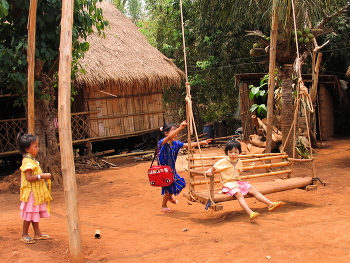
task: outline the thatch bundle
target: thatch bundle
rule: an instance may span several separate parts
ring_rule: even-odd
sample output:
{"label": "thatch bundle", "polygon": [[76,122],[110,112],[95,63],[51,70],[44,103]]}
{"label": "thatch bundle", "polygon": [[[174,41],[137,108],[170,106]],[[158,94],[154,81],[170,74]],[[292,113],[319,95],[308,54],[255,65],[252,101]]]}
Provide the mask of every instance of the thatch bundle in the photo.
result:
{"label": "thatch bundle", "polygon": [[174,63],[155,48],[149,44],[147,40],[133,23],[112,4],[106,2],[102,2],[98,4],[103,10],[103,15],[105,19],[109,21],[110,27],[104,30],[106,38],[97,35],[97,33],[90,35],[87,40],[90,44],[90,50],[85,54],[85,58],[80,61],[83,67],[86,71],[86,74],[80,74],[77,79],[77,85],[82,84],[88,87],[93,87],[104,86],[107,82],[111,82],[123,88],[142,87],[146,88],[153,87],[167,87],[175,85],[180,85],[184,75],[182,71],[177,68]]}

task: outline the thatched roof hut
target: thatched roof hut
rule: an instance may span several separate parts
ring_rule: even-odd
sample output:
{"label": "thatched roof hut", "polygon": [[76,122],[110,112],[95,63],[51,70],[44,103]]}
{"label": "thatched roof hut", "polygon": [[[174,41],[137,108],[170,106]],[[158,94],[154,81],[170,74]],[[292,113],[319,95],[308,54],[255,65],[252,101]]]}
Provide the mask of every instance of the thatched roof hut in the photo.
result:
{"label": "thatched roof hut", "polygon": [[103,2],[99,4],[103,10],[103,15],[109,22],[110,26],[104,31],[105,38],[96,34],[89,36],[87,40],[90,44],[90,49],[80,62],[87,74],[80,74],[76,81],[79,94],[75,99],[72,112],[77,112],[77,121],[79,127],[73,135],[77,137],[72,140],[99,140],[123,138],[147,133],[159,128],[164,123],[164,112],[162,98],[164,87],[179,86],[184,78],[183,72],[177,68],[173,62],[152,46],[148,42],[136,26],[111,3]]}
{"label": "thatched roof hut", "polygon": [[90,50],[86,53],[85,58],[80,61],[86,71],[86,74],[80,74],[77,79],[78,84],[82,84],[88,87],[103,87],[106,82],[112,82],[119,86],[127,88],[158,86],[164,87],[165,86],[180,85],[183,74],[172,62],[154,47],[150,45],[144,36],[133,23],[112,4],[107,2],[103,2],[99,4],[103,11],[103,16],[109,21],[110,27],[105,30],[105,38],[96,34],[90,35],[87,40],[90,44]]}

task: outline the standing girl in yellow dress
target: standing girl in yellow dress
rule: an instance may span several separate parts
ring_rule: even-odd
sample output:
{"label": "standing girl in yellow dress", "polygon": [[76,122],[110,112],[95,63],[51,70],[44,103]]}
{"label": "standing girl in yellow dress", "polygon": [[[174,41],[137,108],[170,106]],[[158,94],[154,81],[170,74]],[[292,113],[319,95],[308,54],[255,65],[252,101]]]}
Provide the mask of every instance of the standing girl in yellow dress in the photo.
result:
{"label": "standing girl in yellow dress", "polygon": [[[21,241],[27,244],[31,244],[35,243],[35,240],[39,240],[50,239],[50,236],[41,232],[39,225],[40,218],[46,218],[50,216],[48,209],[50,200],[52,200],[50,193],[51,177],[51,173],[43,173],[38,161],[35,158],[39,151],[37,138],[33,135],[20,132],[17,137],[17,142],[20,153],[23,154],[22,165],[20,168],[21,172],[21,177],[20,200],[22,201],[20,207],[21,212],[20,215],[23,220],[23,228]],[[31,238],[28,233],[30,225],[32,225],[34,232],[34,238]],[[45,185],[47,180],[49,188]],[[47,208],[46,202],[49,204]]]}

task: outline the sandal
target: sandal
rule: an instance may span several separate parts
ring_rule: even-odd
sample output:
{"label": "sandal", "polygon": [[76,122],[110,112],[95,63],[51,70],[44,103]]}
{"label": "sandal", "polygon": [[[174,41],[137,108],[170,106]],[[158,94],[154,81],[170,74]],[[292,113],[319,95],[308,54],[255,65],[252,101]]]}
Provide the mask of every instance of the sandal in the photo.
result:
{"label": "sandal", "polygon": [[170,202],[174,204],[178,204],[178,200],[174,199],[169,199],[169,203]]}
{"label": "sandal", "polygon": [[34,240],[44,240],[51,239],[51,236],[50,236],[46,234],[42,234],[42,236],[38,237],[34,237]]}
{"label": "sandal", "polygon": [[169,208],[161,208],[161,212],[166,213],[172,213],[175,211]]}
{"label": "sandal", "polygon": [[252,212],[250,215],[250,220],[252,220],[259,216],[260,214],[257,212]]}
{"label": "sandal", "polygon": [[278,202],[274,202],[272,206],[268,208],[269,211],[273,211],[281,207],[282,205],[283,207],[283,202],[279,201]]}
{"label": "sandal", "polygon": [[27,236],[29,237],[24,237],[20,239],[21,241],[27,244],[34,244],[35,243],[35,239],[34,241],[31,237]]}

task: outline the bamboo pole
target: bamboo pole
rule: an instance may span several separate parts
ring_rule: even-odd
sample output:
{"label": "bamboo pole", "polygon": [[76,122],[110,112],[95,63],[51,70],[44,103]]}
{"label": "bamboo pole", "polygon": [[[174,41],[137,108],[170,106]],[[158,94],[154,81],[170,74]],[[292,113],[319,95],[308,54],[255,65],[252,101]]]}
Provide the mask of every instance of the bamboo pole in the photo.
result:
{"label": "bamboo pole", "polygon": [[[287,155],[286,154],[282,152],[283,153],[268,153],[256,154],[240,155],[237,157],[242,158],[243,163],[244,162],[247,161],[247,162],[251,160],[247,158],[259,158],[259,160],[262,160],[266,158],[264,157],[275,156],[279,156],[276,158],[286,158]],[[221,155],[223,156],[213,156],[205,157],[199,158],[201,157],[194,157],[188,159],[192,160],[202,160],[200,159],[207,160],[212,160],[225,158],[227,156]],[[252,160],[250,161],[254,161],[256,160]]]}
{"label": "bamboo pole", "polygon": [[59,74],[58,107],[59,132],[61,159],[63,181],[64,187],[66,210],[66,218],[68,227],[69,249],[71,262],[77,263],[84,262],[84,259],[80,226],[80,221],[78,212],[77,189],[75,173],[74,159],[72,145],[71,116],[70,100],[71,94],[71,74],[72,52],[72,38],[73,16],[73,0],[62,0],[62,7],[61,28],[60,47]]}
{"label": "bamboo pole", "polygon": [[273,119],[274,99],[275,75],[276,61],[276,48],[277,44],[278,24],[278,19],[277,0],[273,0],[272,13],[273,11],[271,24],[270,45],[269,71],[268,91],[267,112],[266,142],[266,152],[269,153],[271,152],[272,136]]}
{"label": "bamboo pole", "polygon": [[27,96],[28,109],[27,107],[28,129],[28,133],[35,134],[35,124],[34,101],[34,79],[35,57],[35,52],[36,24],[37,0],[30,0],[30,5],[28,23],[28,49],[27,53],[28,71]]}
{"label": "bamboo pole", "polygon": [[[261,177],[272,176],[276,176],[284,174],[291,174],[293,170],[289,169],[288,170],[284,170],[272,172],[256,174],[241,176],[240,175],[240,179],[248,179]],[[205,184],[207,180],[203,181],[190,182],[191,184],[196,185]],[[194,174],[201,175],[203,175],[203,172],[192,170],[190,171]],[[214,183],[219,183],[220,181],[220,179],[214,179]],[[288,180],[290,179],[285,179]]]}

